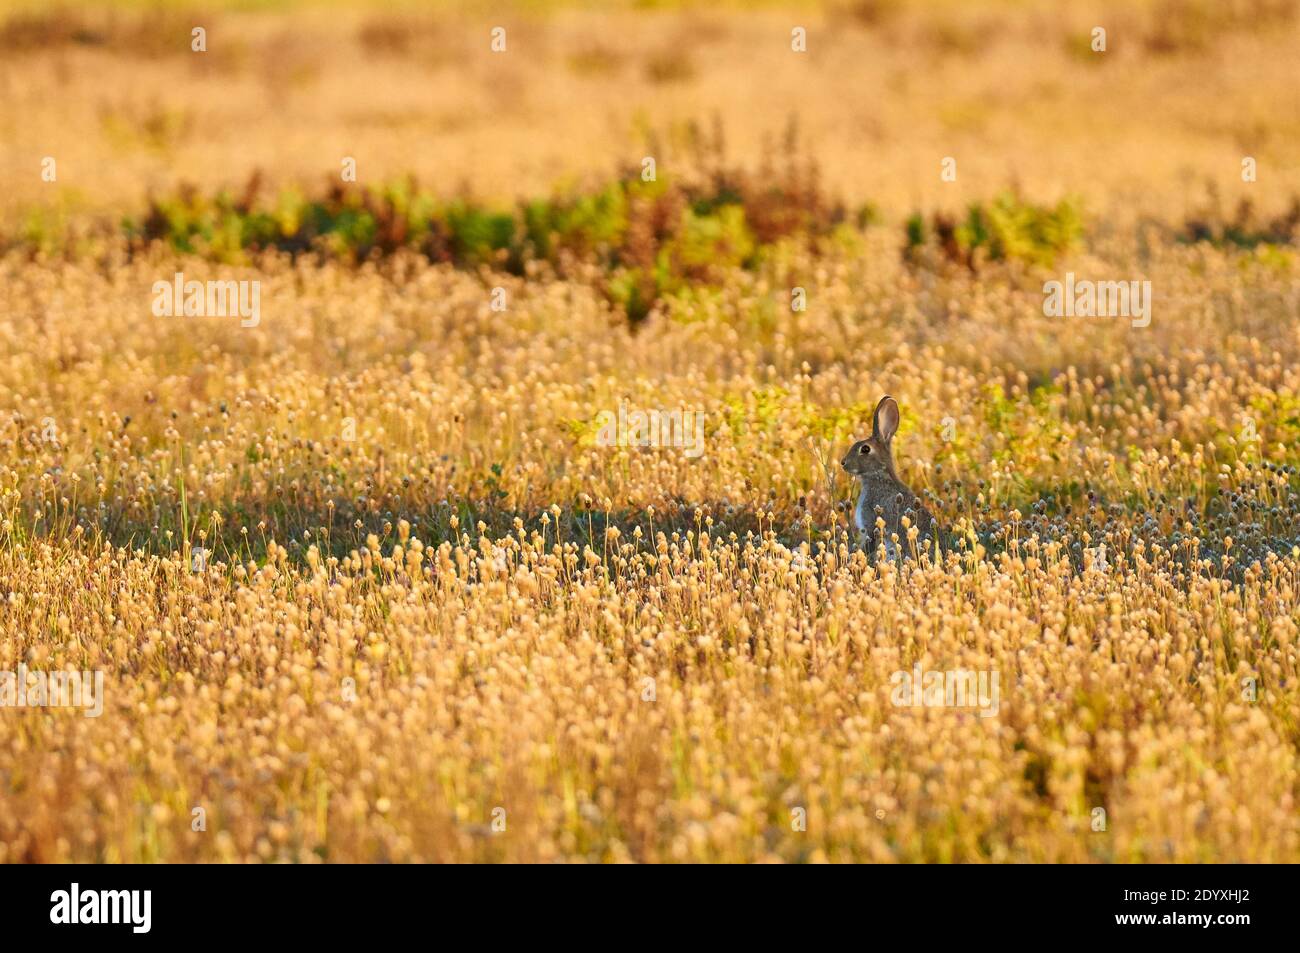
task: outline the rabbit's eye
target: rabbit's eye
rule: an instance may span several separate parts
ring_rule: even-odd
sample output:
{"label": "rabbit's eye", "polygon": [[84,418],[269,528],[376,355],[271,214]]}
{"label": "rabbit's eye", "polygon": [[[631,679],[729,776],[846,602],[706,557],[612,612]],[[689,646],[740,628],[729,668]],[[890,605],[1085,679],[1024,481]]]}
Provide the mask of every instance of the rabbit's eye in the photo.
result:
{"label": "rabbit's eye", "polygon": [[870,453],[871,449],[869,445],[863,444],[860,448],[859,452],[864,455]]}

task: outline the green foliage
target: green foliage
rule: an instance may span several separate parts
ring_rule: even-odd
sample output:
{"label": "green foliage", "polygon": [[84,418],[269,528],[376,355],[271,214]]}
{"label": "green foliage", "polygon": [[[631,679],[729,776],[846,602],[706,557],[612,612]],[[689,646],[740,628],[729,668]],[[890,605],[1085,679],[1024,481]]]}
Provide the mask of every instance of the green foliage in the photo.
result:
{"label": "green foliage", "polygon": [[935,214],[928,226],[921,214],[914,213],[905,224],[906,243],[905,251],[910,260],[918,260],[922,251],[934,242],[940,255],[951,262],[976,270],[985,261],[1016,261],[1049,267],[1060,254],[1071,248],[1081,239],[1083,232],[1082,216],[1076,204],[1065,198],[1052,207],[1026,202],[1010,191],[999,194],[992,202],[971,204],[964,220],[958,221],[942,213]]}
{"label": "green foliage", "polygon": [[654,271],[647,272],[645,269],[634,268],[617,271],[607,282],[606,294],[610,301],[620,307],[633,323],[643,320],[647,316],[663,290]]}
{"label": "green foliage", "polygon": [[1011,193],[1004,192],[986,209],[972,205],[968,222],[979,227],[970,233],[988,246],[992,260],[1016,259],[1049,266],[1058,254],[1069,249],[1082,235],[1082,218],[1075,204],[1068,200],[1062,200],[1050,208],[1021,201]]}
{"label": "green foliage", "polygon": [[919,212],[913,214],[906,220],[905,229],[908,249],[919,249],[925,245],[927,237],[925,219]]}
{"label": "green foliage", "polygon": [[1300,197],[1294,196],[1287,211],[1267,219],[1259,215],[1249,199],[1242,198],[1231,215],[1223,211],[1216,191],[1211,188],[1209,202],[1201,211],[1186,220],[1179,238],[1185,242],[1208,242],[1216,247],[1267,248],[1294,244],[1300,228]]}
{"label": "green foliage", "polygon": [[250,252],[273,248],[295,253],[311,253],[354,262],[408,248],[462,267],[501,266],[521,274],[527,261],[545,261],[562,273],[576,262],[595,262],[608,274],[604,293],[635,322],[647,316],[664,296],[695,284],[718,283],[727,269],[755,267],[762,249],[783,241],[833,238],[846,227],[843,211],[821,197],[813,170],[791,166],[785,174],[753,177],[721,169],[696,179],[644,181],[636,169],[594,190],[573,190],[520,203],[514,208],[494,208],[466,198],[443,203],[406,180],[370,190],[334,183],[323,196],[308,199],[298,190],[285,190],[270,201],[259,201],[260,177],[254,174],[238,199],[225,191],[209,198],[190,188],[153,200],[143,221],[124,224],[134,247],[161,240],[179,251],[230,261],[244,261]]}
{"label": "green foliage", "polygon": [[456,202],[442,210],[448,230],[451,234],[453,256],[459,262],[469,265],[492,262],[496,257],[496,253],[508,250],[514,245],[516,226],[514,217],[510,213],[493,212],[465,202]]}
{"label": "green foliage", "polygon": [[743,207],[730,205],[718,205],[712,212],[699,214],[693,209],[687,209],[683,214],[677,234],[661,251],[661,255],[673,263],[673,274],[705,277],[716,268],[739,267],[750,260],[755,248],[755,242],[746,225]]}
{"label": "green foliage", "polygon": [[22,220],[19,232],[19,239],[28,247],[40,253],[51,253],[62,247],[63,239],[67,229],[67,216],[62,209],[55,207],[39,207],[34,209]]}

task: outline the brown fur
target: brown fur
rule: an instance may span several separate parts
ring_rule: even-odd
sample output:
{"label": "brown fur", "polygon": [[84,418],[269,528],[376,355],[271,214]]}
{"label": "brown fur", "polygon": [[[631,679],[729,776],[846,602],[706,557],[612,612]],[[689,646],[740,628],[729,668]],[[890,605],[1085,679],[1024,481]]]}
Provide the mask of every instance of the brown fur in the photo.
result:
{"label": "brown fur", "polygon": [[874,410],[872,436],[855,442],[841,462],[843,469],[859,481],[860,490],[854,516],[863,544],[873,553],[882,541],[876,537],[876,520],[878,514],[885,522],[884,540],[888,540],[891,534],[897,534],[903,551],[907,552],[907,532],[900,523],[905,514],[918,529],[920,538],[934,537],[936,526],[932,516],[912,491],[899,479],[892,455],[892,441],[899,424],[899,411],[897,403],[891,396],[884,396]]}

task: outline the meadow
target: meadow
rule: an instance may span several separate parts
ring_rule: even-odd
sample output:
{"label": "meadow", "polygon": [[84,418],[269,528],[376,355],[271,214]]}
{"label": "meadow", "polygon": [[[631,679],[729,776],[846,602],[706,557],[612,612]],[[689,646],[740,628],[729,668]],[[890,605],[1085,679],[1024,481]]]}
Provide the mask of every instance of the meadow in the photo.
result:
{"label": "meadow", "polygon": [[[0,862],[1295,862],[1300,860],[1300,334],[1296,5],[1286,2],[946,3],[370,5],[364,4],[40,5],[0,4],[0,608],[0,672],[102,672],[102,715],[0,697]],[[944,527],[942,546],[892,561],[858,546],[852,485],[837,463],[885,393],[899,400],[898,472]],[[1150,282],[1149,317],[1048,313],[1044,283]],[[259,320],[154,305],[176,274],[201,282],[258,282]],[[702,414],[702,453],[601,435],[620,411]],[[958,671],[997,675],[997,711],[897,693],[900,674]]]}

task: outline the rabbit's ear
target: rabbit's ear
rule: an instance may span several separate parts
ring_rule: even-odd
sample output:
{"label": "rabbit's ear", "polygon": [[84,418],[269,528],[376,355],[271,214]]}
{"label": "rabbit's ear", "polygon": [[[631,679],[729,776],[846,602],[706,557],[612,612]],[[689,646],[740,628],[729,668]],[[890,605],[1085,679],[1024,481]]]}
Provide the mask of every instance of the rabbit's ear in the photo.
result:
{"label": "rabbit's ear", "polygon": [[898,428],[900,420],[900,411],[897,403],[891,396],[886,396],[881,399],[876,408],[873,417],[873,436],[878,440],[887,444],[891,441]]}

